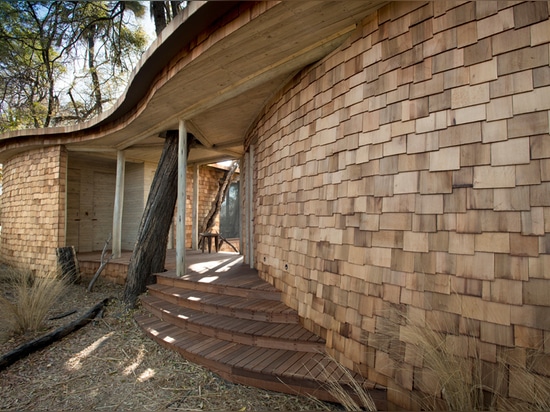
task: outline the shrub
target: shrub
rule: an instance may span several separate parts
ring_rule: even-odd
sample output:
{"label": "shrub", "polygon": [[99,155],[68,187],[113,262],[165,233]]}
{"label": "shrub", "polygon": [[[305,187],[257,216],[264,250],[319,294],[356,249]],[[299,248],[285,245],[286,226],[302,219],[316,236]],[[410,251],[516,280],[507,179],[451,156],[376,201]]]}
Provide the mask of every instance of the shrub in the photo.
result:
{"label": "shrub", "polygon": [[50,309],[61,296],[67,288],[67,284],[64,280],[59,278],[57,272],[52,272],[48,273],[43,276],[36,276],[32,272],[17,270],[10,268],[3,268],[0,276],[7,292],[4,296],[0,296],[0,313],[2,318],[2,322],[7,328],[9,333],[23,334],[28,331],[34,331],[38,330],[42,327]]}

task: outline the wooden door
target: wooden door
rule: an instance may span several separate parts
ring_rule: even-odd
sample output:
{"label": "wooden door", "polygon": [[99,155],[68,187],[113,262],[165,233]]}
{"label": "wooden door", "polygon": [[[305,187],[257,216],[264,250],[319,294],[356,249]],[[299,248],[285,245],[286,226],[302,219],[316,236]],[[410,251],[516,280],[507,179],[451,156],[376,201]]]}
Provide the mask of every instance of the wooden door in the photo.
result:
{"label": "wooden door", "polygon": [[116,181],[116,174],[104,171],[96,171],[86,168],[79,169],[71,167],[68,171],[67,200],[67,245],[73,245],[77,252],[101,251],[112,230],[114,200]]}
{"label": "wooden door", "polygon": [[114,205],[114,201],[116,186],[116,174],[96,171],[94,174],[94,184],[93,209],[92,207],[93,215],[92,219],[93,225],[93,250],[96,251],[102,250],[106,241],[112,233]]}
{"label": "wooden door", "polygon": [[67,186],[67,221],[66,244],[70,246],[74,246],[77,252],[79,251],[80,215],[80,187],[81,173],[79,169],[68,169]]}

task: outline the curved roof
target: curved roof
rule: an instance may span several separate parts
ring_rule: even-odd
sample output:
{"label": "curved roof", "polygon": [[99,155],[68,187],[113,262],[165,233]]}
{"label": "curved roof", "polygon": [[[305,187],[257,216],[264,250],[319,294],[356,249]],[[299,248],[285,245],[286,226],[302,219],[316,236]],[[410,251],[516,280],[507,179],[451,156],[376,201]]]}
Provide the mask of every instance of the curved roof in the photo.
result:
{"label": "curved roof", "polygon": [[112,108],[91,121],[72,126],[51,128],[19,130],[0,135],[0,163],[16,153],[34,147],[63,144],[70,150],[114,158],[117,150],[125,150],[127,160],[157,161],[164,140],[158,137],[164,131],[178,128],[179,119],[186,119],[189,130],[201,141],[203,147],[192,149],[189,162],[209,162],[242,155],[245,135],[267,99],[288,81],[297,71],[324,57],[344,42],[360,20],[382,6],[386,2],[361,0],[333,1],[306,0],[281,2],[194,2],[165,29],[142,57],[125,91]]}

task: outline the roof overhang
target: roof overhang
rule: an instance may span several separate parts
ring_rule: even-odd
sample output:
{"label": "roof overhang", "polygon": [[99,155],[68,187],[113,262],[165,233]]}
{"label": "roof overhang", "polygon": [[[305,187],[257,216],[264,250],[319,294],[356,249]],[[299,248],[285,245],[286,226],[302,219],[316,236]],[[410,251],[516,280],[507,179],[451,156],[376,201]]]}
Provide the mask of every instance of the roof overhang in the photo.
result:
{"label": "roof overhang", "polygon": [[189,162],[204,163],[239,157],[243,154],[243,143],[247,133],[268,99],[283,86],[301,69],[323,58],[342,45],[356,27],[357,23],[386,3],[381,1],[348,0],[344,1],[305,0],[276,2],[190,2],[190,6],[166,28],[143,56],[133,74],[126,90],[111,110],[88,122],[73,126],[15,131],[0,136],[0,163],[16,153],[30,148],[62,144],[70,151],[92,153],[96,156],[115,158],[117,150],[124,150],[128,160],[157,162],[164,141],[159,135],[164,131],[178,128],[179,119],[185,119],[188,129],[202,144],[191,150]]}

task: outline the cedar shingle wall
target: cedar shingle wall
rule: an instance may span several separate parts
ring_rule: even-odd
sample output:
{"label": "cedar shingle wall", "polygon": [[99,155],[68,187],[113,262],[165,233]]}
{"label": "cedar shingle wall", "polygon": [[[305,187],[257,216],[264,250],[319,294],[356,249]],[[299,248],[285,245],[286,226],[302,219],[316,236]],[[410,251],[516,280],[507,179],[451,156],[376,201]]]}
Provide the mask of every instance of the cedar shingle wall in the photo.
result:
{"label": "cedar shingle wall", "polygon": [[[309,328],[327,338],[327,345],[341,362],[364,372],[369,378],[392,388],[416,389],[427,387],[421,365],[411,358],[405,340],[383,338],[396,308],[422,322],[444,325],[465,346],[470,336],[479,337],[484,360],[492,363],[506,349],[516,347],[517,356],[525,357],[530,348],[541,347],[550,337],[550,157],[549,115],[550,105],[550,23],[547,3],[476,2],[395,2],[364,20],[350,40],[330,56],[297,76],[265,109],[248,140],[255,144],[256,166],[255,218],[256,262],[261,275],[283,291],[286,303],[297,309]],[[535,384],[526,390],[510,384],[507,395],[520,399],[530,399]],[[388,391],[389,401],[406,408],[413,407],[410,396]]]}
{"label": "cedar shingle wall", "polygon": [[[4,262],[20,268],[28,268],[39,273],[55,270],[57,266],[55,248],[67,245],[67,241],[75,245],[78,240],[78,211],[82,208],[86,209],[86,205],[77,204],[78,210],[73,211],[68,204],[70,222],[67,239],[65,234],[67,177],[67,152],[60,146],[43,149],[31,150],[15,156],[3,165],[2,221],[1,242],[1,257]],[[155,165],[126,163],[125,204],[123,222],[123,249],[133,249],[135,238],[154,173]],[[199,169],[199,224],[209,211],[217,192],[219,179],[223,176],[223,171],[202,165]],[[81,184],[80,174],[105,169],[103,163],[95,163],[81,159],[72,167],[70,175],[69,194],[82,198],[83,185],[93,187],[91,182],[86,181]],[[191,207],[193,171],[191,166],[188,170],[187,221],[187,247],[191,247]],[[97,207],[102,207],[100,203],[105,203],[105,210],[112,213],[114,194],[98,200],[97,196],[83,197],[88,203],[92,198]],[[108,236],[102,233],[97,235],[95,250],[100,250]],[[105,228],[109,233],[112,222],[112,218],[107,221]],[[213,229],[219,231],[219,220]],[[141,204],[141,210],[135,208]],[[92,246],[90,238],[90,251]]]}
{"label": "cedar shingle wall", "polygon": [[57,264],[55,248],[65,244],[65,209],[66,187],[67,153],[61,145],[47,148],[31,150],[13,157],[4,164],[2,180],[2,217],[1,250],[2,258],[6,263],[40,273],[56,270]]}

